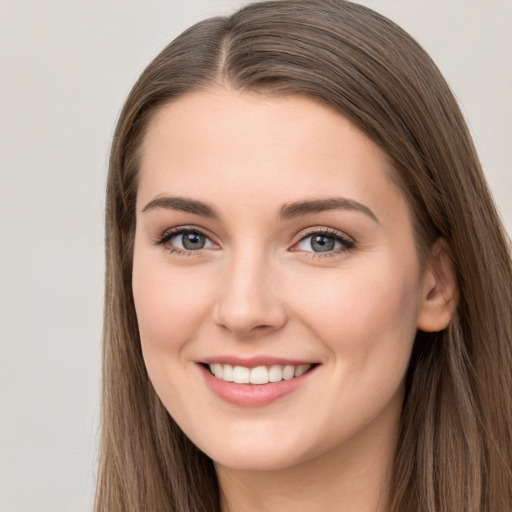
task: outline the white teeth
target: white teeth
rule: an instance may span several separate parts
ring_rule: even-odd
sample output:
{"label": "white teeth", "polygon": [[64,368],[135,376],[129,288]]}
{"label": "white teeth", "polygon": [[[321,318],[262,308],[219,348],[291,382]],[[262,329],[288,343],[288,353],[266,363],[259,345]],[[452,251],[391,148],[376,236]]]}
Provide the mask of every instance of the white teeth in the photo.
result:
{"label": "white teeth", "polygon": [[282,380],[283,378],[283,373],[282,366],[278,365],[274,365],[270,367],[269,372],[269,382],[278,382]]}
{"label": "white teeth", "polygon": [[299,377],[305,373],[311,366],[312,365],[305,364],[304,365],[300,365],[295,368],[294,376],[297,377]]}
{"label": "white teeth", "polygon": [[250,369],[245,367],[239,366],[235,366],[233,370],[233,381],[236,383],[249,383],[250,375]]}
{"label": "white teeth", "polygon": [[282,380],[289,380],[301,376],[309,370],[312,366],[311,364],[305,364],[296,366],[290,365],[273,365],[269,367],[265,366],[260,366],[252,368],[215,363],[209,365],[210,371],[215,377],[228,382],[233,382],[243,384],[266,384],[270,382],[278,382]]}
{"label": "white teeth", "polygon": [[286,365],[283,370],[283,379],[286,380],[291,380],[294,376],[295,371],[295,367],[290,365]]}
{"label": "white teeth", "polygon": [[234,378],[234,375],[233,366],[229,365],[224,365],[223,369],[223,373],[222,380],[226,381],[227,382],[233,382]]}
{"label": "white teeth", "polygon": [[217,378],[222,379],[223,377],[223,366],[220,364],[214,364],[214,374]]}
{"label": "white teeth", "polygon": [[269,373],[267,368],[264,366],[258,366],[250,370],[250,384],[265,384],[269,381],[268,377]]}

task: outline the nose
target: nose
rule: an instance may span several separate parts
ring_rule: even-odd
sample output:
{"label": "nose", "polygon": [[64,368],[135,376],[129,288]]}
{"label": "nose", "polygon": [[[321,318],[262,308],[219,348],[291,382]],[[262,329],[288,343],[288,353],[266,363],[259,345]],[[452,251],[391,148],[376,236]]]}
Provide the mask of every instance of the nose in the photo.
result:
{"label": "nose", "polygon": [[263,254],[253,254],[235,256],[230,263],[226,265],[226,271],[222,276],[222,283],[214,310],[214,320],[217,325],[240,339],[255,338],[281,329],[287,323],[287,315],[284,301],[276,277],[277,273],[268,260]]}

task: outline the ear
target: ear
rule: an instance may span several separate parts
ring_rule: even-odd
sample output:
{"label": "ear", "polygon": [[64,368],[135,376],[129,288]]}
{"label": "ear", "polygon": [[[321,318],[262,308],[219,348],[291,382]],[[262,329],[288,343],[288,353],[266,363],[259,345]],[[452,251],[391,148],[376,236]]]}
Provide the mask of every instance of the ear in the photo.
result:
{"label": "ear", "polygon": [[440,238],[435,242],[430,251],[424,273],[421,300],[418,317],[418,329],[427,332],[434,332],[443,330],[448,326],[455,312],[458,301],[458,292],[456,276],[445,240]]}

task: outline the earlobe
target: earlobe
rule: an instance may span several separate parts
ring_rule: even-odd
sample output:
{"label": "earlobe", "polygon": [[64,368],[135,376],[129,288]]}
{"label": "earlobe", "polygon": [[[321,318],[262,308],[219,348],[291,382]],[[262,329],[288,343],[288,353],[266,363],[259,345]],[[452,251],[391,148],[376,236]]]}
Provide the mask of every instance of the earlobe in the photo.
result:
{"label": "earlobe", "polygon": [[434,332],[443,330],[448,326],[452,319],[456,309],[458,301],[458,290],[456,277],[455,273],[447,245],[444,239],[438,239],[431,248],[423,278],[423,286],[419,311],[418,316],[418,329],[427,332]]}

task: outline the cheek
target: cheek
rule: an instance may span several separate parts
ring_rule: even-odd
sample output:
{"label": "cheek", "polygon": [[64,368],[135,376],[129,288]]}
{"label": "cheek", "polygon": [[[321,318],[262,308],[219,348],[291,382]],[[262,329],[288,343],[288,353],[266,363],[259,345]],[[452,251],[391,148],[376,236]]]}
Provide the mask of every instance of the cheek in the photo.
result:
{"label": "cheek", "polygon": [[[185,272],[176,267],[172,268],[164,262],[155,263],[155,258],[145,254],[139,255],[135,254],[132,281],[132,287],[144,361],[150,379],[156,392],[168,410],[176,419],[185,413],[196,399],[193,395],[194,383],[189,374],[190,356],[190,342],[197,334],[208,314],[212,291],[211,282],[204,278],[200,271],[195,273]],[[183,425],[187,424],[188,420],[186,416]]]}
{"label": "cheek", "polygon": [[[317,417],[319,424],[330,425],[325,435],[326,442],[334,442],[344,436],[348,437],[364,426],[372,424],[376,418],[388,417],[393,424],[401,408],[403,381],[407,369],[416,332],[418,280],[418,274],[414,265],[409,266],[410,272],[405,272],[391,261],[380,260],[377,265],[337,269],[338,276],[331,275],[329,282],[316,279],[303,281],[302,291],[295,289],[295,297],[308,295],[307,308],[302,305],[301,316],[310,331],[324,346],[330,355],[327,359],[326,369],[329,384],[334,388],[317,399],[322,406]],[[298,300],[295,308],[301,307]]]}
{"label": "cheek", "polygon": [[405,261],[401,259],[381,258],[374,261],[372,265],[363,264],[335,269],[329,280],[313,279],[309,282],[302,279],[302,291],[295,290],[294,297],[308,296],[308,300],[303,302],[307,308],[297,303],[310,328],[318,333],[331,351],[339,355],[344,365],[367,365],[369,359],[382,364],[397,357],[402,365],[407,364],[410,351],[415,336],[419,301],[418,296],[419,282],[415,259]]}
{"label": "cheek", "polygon": [[153,359],[170,351],[180,355],[187,342],[197,331],[206,317],[210,307],[213,288],[211,281],[203,276],[201,270],[192,273],[176,267],[172,268],[163,262],[157,264],[135,253],[132,284],[135,306],[144,356],[149,370]]}

